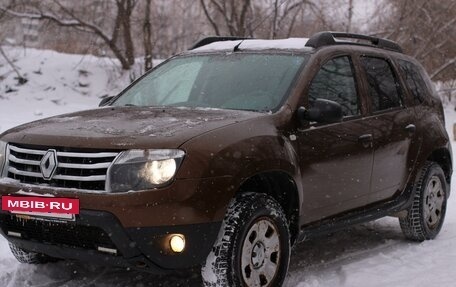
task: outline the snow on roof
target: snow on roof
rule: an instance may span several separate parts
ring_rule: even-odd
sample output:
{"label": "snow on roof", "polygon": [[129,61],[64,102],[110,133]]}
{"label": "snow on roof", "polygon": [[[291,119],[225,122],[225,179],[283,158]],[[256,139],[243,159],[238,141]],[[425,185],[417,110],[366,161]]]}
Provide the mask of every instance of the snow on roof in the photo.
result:
{"label": "snow on roof", "polygon": [[195,49],[191,51],[198,52],[227,51],[233,51],[234,47],[240,43],[239,50],[266,50],[270,49],[293,50],[303,50],[309,38],[288,38],[286,39],[265,40],[259,39],[248,39],[244,40],[224,41],[215,42]]}

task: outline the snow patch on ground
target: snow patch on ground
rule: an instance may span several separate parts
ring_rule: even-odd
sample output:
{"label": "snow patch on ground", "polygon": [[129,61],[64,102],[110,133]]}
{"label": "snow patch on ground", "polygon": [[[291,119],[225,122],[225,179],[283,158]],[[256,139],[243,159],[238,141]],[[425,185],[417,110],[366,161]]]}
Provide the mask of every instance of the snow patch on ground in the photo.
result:
{"label": "snow patch on ground", "polygon": [[[91,108],[96,108],[103,97],[116,95],[131,83],[130,74],[122,70],[114,59],[84,55],[64,54],[49,50],[25,49],[4,47],[6,52],[23,77],[27,78],[28,82],[22,85],[18,84],[17,76],[6,63],[0,60],[0,133],[10,128],[20,124],[60,114],[68,113]],[[71,121],[73,118],[63,118],[59,121]],[[162,61],[154,59],[154,65],[158,65]]]}
{"label": "snow patch on ground", "polygon": [[61,54],[54,51],[44,50],[10,48],[5,50],[23,76],[29,81],[23,85],[18,85],[16,78],[16,74],[12,72],[9,66],[4,63],[0,66],[0,76],[4,79],[0,80],[0,132],[19,124],[59,114],[71,112],[97,106],[102,96],[108,95],[110,89],[116,89],[114,76],[120,77],[120,72],[112,62],[106,59],[88,56]]}

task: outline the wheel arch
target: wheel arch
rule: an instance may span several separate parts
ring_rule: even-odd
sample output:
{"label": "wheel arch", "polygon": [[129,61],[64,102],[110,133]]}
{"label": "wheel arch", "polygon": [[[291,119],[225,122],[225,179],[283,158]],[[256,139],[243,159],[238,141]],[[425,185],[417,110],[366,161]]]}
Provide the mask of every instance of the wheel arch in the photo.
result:
{"label": "wheel arch", "polygon": [[265,171],[251,176],[245,179],[241,184],[236,194],[248,192],[261,193],[267,194],[276,200],[282,208],[287,218],[289,225],[291,239],[292,245],[298,237],[299,231],[300,201],[301,202],[298,188],[295,181],[291,175],[283,171],[277,170],[273,171]]}
{"label": "wheel arch", "polygon": [[435,162],[440,165],[445,175],[445,178],[447,182],[447,184],[450,184],[453,170],[452,163],[452,157],[451,152],[449,149],[445,148],[438,148],[440,149],[436,149],[428,156],[427,160],[430,161]]}

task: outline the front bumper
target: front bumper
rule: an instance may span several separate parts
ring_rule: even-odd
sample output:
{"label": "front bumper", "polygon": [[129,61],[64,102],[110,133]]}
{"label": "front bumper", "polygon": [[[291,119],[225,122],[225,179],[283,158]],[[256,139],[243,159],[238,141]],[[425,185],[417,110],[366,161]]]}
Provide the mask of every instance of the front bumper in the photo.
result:
{"label": "front bumper", "polygon": [[[18,221],[16,217],[7,212],[0,211],[0,231],[9,241],[26,250],[42,253],[59,258],[72,259],[137,268],[160,274],[175,270],[192,268],[204,262],[216,239],[233,191],[229,189],[231,177],[216,177],[203,179],[184,179],[174,181],[170,186],[155,190],[115,194],[103,193],[87,193],[72,189],[55,189],[43,186],[33,186],[4,181],[0,183],[0,195],[43,196],[78,198],[81,210],[75,222],[59,223],[39,222],[35,220]],[[176,254],[169,251],[169,234],[184,234],[187,248],[181,253]],[[109,254],[98,251],[99,247],[110,250],[116,250],[117,254]],[[15,233],[21,233],[21,238],[8,235],[8,231]]]}
{"label": "front bumper", "polygon": [[[107,212],[87,210],[81,210],[75,221],[65,222],[55,222],[30,220],[25,220],[4,211],[0,211],[0,232],[7,240],[21,248],[30,251],[46,254],[53,257],[65,259],[72,259],[110,265],[114,265],[142,270],[157,274],[164,274],[178,270],[183,270],[195,267],[204,262],[218,234],[222,222],[215,222],[175,226],[124,228],[116,217],[112,214]],[[187,246],[183,252],[177,254],[169,251],[169,234],[184,234]],[[110,250],[112,252],[100,251],[99,247]],[[16,236],[20,233],[20,238]]]}
{"label": "front bumper", "polygon": [[130,228],[158,226],[179,226],[222,221],[229,203],[234,194],[230,177],[216,177],[200,179],[185,179],[175,180],[171,185],[158,189],[134,192],[114,193],[105,193],[87,192],[74,189],[53,188],[44,186],[27,185],[12,181],[0,181],[0,195],[41,196],[47,196],[79,199],[81,209],[101,211],[113,214],[124,228]]}

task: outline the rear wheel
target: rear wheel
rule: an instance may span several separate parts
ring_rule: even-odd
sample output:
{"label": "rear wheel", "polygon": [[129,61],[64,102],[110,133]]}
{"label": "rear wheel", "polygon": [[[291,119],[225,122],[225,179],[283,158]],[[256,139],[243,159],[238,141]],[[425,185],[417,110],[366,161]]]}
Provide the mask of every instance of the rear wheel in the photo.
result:
{"label": "rear wheel", "polygon": [[42,264],[59,261],[58,260],[58,259],[39,253],[31,252],[18,247],[15,245],[11,243],[9,243],[10,248],[12,252],[15,257],[20,263],[33,264]]}
{"label": "rear wheel", "polygon": [[231,202],[214,247],[202,269],[202,275],[205,286],[281,286],[285,278],[288,269],[290,254],[290,238],[287,220],[281,207],[274,199],[264,194],[246,193],[238,196]]}
{"label": "rear wheel", "polygon": [[415,184],[414,189],[415,194],[412,206],[409,208],[407,216],[399,219],[402,230],[406,238],[416,241],[421,241],[434,239],[440,231],[444,221],[447,202],[447,185],[445,181],[445,176],[443,171],[439,165],[433,162],[428,162],[422,169],[420,173],[420,177]]}

